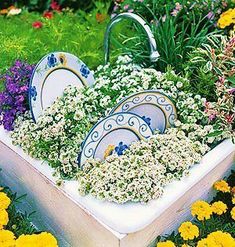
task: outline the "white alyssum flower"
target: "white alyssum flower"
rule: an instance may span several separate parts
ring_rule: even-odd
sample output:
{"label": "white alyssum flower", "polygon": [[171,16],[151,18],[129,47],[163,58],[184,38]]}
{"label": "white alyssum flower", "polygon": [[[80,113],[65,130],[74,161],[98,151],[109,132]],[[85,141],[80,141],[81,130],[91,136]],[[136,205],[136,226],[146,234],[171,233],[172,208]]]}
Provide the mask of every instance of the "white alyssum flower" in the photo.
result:
{"label": "white alyssum flower", "polygon": [[176,128],[170,128],[163,134],[157,134],[153,136],[145,142],[143,141],[134,142],[122,156],[117,156],[117,153],[107,157],[105,161],[95,160],[88,160],[84,167],[84,170],[78,173],[79,191],[82,195],[90,194],[101,200],[106,200],[122,204],[129,201],[146,203],[144,202],[161,197],[164,191],[165,186],[175,180],[189,174],[190,167],[200,162],[202,155],[206,153],[210,148],[206,145],[200,144],[200,142],[195,143],[189,139],[183,131]]}

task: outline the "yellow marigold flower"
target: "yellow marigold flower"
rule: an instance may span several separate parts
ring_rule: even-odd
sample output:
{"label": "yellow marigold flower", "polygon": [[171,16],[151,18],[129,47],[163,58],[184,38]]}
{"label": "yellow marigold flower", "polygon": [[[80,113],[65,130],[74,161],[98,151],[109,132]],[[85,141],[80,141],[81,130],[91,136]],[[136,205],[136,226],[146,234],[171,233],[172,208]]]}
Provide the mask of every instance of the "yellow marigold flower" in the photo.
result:
{"label": "yellow marigold flower", "polygon": [[214,241],[215,245],[213,246],[228,247],[235,247],[235,240],[229,233],[220,231],[216,231],[216,232],[211,233],[207,236],[207,240],[208,239],[212,241]]}
{"label": "yellow marigold flower", "polygon": [[231,211],[231,216],[234,221],[235,219],[235,207],[233,207]]}
{"label": "yellow marigold flower", "polygon": [[211,216],[213,212],[211,206],[207,202],[203,201],[201,201],[199,200],[192,204],[191,209],[191,213],[192,215],[197,217],[199,221],[200,220],[205,220],[210,219]]}
{"label": "yellow marigold flower", "polygon": [[39,234],[25,235],[21,235],[16,241],[16,247],[34,247],[32,246],[39,247],[58,247],[57,241],[53,235],[49,233],[45,232]]}
{"label": "yellow marigold flower", "polygon": [[56,238],[50,233],[44,232],[38,235],[38,246],[41,247],[57,247],[58,245]]}
{"label": "yellow marigold flower", "polygon": [[3,209],[7,209],[9,206],[11,202],[10,198],[3,192],[0,192],[0,210]]}
{"label": "yellow marigold flower", "polygon": [[232,198],[232,203],[235,204],[235,197]]}
{"label": "yellow marigold flower", "polygon": [[157,246],[155,247],[176,247],[174,243],[173,242],[168,240],[169,241],[161,242],[157,243]]}
{"label": "yellow marigold flower", "polygon": [[218,215],[221,215],[227,211],[227,205],[221,201],[217,201],[219,202],[214,202],[211,206],[214,213]]}
{"label": "yellow marigold flower", "polygon": [[180,227],[179,228],[179,232],[181,236],[184,240],[193,240],[194,238],[199,236],[199,230],[197,226],[188,221],[189,222],[186,222],[182,223]]}
{"label": "yellow marigold flower", "polygon": [[222,180],[218,181],[214,183],[214,187],[217,191],[226,192],[230,192],[230,187],[226,181]]}
{"label": "yellow marigold flower", "polygon": [[37,236],[36,234],[28,235],[24,235],[24,234],[20,236],[16,241],[16,242],[15,246],[18,247],[28,247],[37,246]]}
{"label": "yellow marigold flower", "polygon": [[0,230],[0,246],[3,247],[15,247],[15,238],[14,234],[10,231],[6,230]]}
{"label": "yellow marigold flower", "polygon": [[235,23],[235,9],[230,9],[221,14],[217,24],[220,28],[224,29],[225,27],[230,26],[230,25]]}
{"label": "yellow marigold flower", "polygon": [[4,209],[5,210],[0,210],[0,230],[4,229],[3,228],[3,226],[7,225],[9,220],[7,211]]}
{"label": "yellow marigold flower", "polygon": [[213,239],[210,239],[206,238],[201,240],[197,243],[197,247],[216,247],[216,245]]}

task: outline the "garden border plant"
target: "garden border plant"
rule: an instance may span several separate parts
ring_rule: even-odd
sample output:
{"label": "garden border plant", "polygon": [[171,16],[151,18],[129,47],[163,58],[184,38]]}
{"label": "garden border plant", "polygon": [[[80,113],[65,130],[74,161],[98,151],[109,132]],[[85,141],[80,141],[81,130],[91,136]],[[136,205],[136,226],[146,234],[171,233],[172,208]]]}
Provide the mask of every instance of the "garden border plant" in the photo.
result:
{"label": "garden border plant", "polygon": [[213,187],[217,192],[216,194],[210,203],[200,200],[193,203],[191,207],[191,212],[194,217],[192,221],[183,222],[178,229],[178,231],[165,236],[159,236],[157,239],[157,243],[156,247],[175,247],[181,246],[185,247],[189,246],[193,247],[216,246],[221,246],[228,247],[235,246],[235,192],[234,194],[235,186],[235,171],[233,170],[229,176],[224,180],[220,180],[214,183]]}

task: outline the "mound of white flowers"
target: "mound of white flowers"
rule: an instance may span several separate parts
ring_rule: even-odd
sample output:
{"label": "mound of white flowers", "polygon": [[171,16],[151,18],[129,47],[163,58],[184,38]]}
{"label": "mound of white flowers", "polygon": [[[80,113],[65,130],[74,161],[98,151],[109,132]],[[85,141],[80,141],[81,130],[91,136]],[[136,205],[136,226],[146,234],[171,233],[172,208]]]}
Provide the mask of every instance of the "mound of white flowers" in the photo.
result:
{"label": "mound of white flowers", "polygon": [[82,171],[78,173],[79,191],[82,195],[90,194],[101,200],[106,200],[122,204],[129,201],[138,202],[148,202],[149,200],[158,198],[163,194],[164,188],[167,184],[188,174],[190,167],[199,162],[204,154],[209,150],[208,146],[198,141],[192,141],[187,137],[185,132],[176,128],[170,128],[163,134],[157,134],[151,137],[147,142],[143,141],[139,141],[132,144],[126,152],[121,156],[113,154],[107,157],[105,161],[95,160],[88,160]]}
{"label": "mound of white flowers", "polygon": [[[27,119],[21,115],[15,123],[14,130],[11,134],[14,145],[18,145],[27,153],[34,158],[44,160],[63,178],[72,178],[76,175],[78,168],[77,159],[78,155],[81,150],[81,144],[89,131],[98,120],[107,115],[110,111],[123,97],[148,89],[156,89],[163,92],[172,99],[176,106],[178,119],[185,124],[186,123],[193,127],[196,123],[203,127],[207,122],[207,118],[204,112],[204,105],[205,99],[199,95],[195,95],[187,91],[189,81],[176,74],[171,69],[164,74],[153,69],[146,69],[132,63],[130,57],[120,57],[113,66],[109,65],[101,66],[96,70],[96,83],[91,87],[81,88],[69,86],[59,98],[48,108],[44,111],[43,115],[39,118],[37,123],[34,123],[30,117]],[[207,132],[203,130],[198,134],[203,136],[200,141],[204,139]]]}

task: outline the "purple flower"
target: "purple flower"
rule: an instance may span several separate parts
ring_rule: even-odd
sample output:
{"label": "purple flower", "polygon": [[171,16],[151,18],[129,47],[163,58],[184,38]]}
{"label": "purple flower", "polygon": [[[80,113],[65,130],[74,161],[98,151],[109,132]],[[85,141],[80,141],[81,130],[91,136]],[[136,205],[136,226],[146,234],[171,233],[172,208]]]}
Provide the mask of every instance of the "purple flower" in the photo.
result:
{"label": "purple flower", "polygon": [[10,131],[14,129],[14,122],[17,116],[24,113],[28,108],[28,104],[27,100],[28,96],[28,84],[34,68],[34,65],[28,65],[27,63],[17,60],[11,68],[7,72],[5,75],[0,76],[0,80],[4,83],[5,89],[3,92],[0,92],[0,125],[3,125],[6,130]]}
{"label": "purple flower", "polygon": [[206,18],[210,19],[208,20],[213,20],[215,16],[213,12],[211,10],[206,16]]}
{"label": "purple flower", "polygon": [[128,4],[123,7],[124,10],[128,10],[129,9],[129,5]]}

